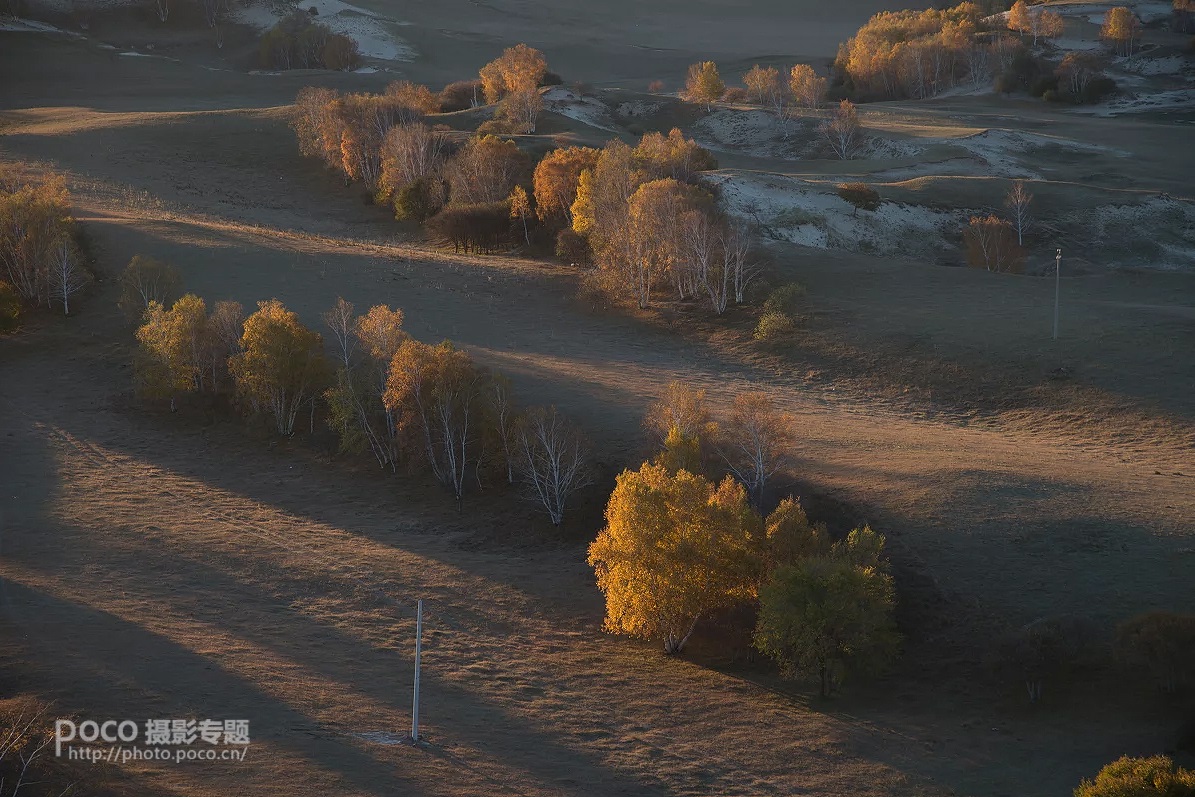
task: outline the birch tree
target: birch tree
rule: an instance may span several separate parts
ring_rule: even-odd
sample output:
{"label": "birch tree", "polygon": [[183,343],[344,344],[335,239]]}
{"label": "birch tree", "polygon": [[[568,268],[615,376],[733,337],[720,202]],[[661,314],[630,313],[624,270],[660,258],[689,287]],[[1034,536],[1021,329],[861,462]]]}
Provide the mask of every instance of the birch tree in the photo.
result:
{"label": "birch tree", "polygon": [[762,392],[746,392],[736,396],[729,414],[721,426],[718,445],[722,456],[731,472],[744,486],[756,507],[761,509],[768,481],[790,461],[792,447],[795,443],[794,421],[790,416],[780,410],[770,396]]}
{"label": "birch tree", "polygon": [[1034,197],[1026,188],[1023,180],[1016,180],[1005,197],[1005,205],[1009,210],[1013,227],[1016,232],[1018,245],[1023,246],[1025,232],[1030,228],[1030,206]]}
{"label": "birch tree", "polygon": [[181,278],[177,269],[168,263],[143,255],[135,255],[122,272],[119,280],[120,290],[119,307],[132,322],[140,320],[151,302],[155,301],[164,306],[173,302],[181,285]]}
{"label": "birch tree", "polygon": [[577,428],[561,415],[554,406],[530,409],[525,415],[520,426],[521,473],[536,500],[546,508],[553,525],[558,526],[562,523],[567,502],[572,494],[591,483],[588,449],[583,437]]}
{"label": "birch tree", "polygon": [[91,274],[82,266],[80,252],[70,240],[62,239],[53,251],[50,267],[50,296],[62,303],[64,315],[70,315],[70,298],[84,289],[91,281]]}
{"label": "birch tree", "polygon": [[862,144],[862,127],[854,104],[844,98],[829,120],[826,120],[820,127],[821,132],[834,154],[842,160],[853,158]]}
{"label": "birch tree", "polygon": [[258,302],[258,310],[245,321],[241,341],[241,352],[230,359],[229,368],[239,390],[252,404],[272,416],[275,429],[280,435],[292,435],[298,411],[323,389],[328,379],[329,368],[324,356],[321,335],[302,326],[296,315],[276,299]]}

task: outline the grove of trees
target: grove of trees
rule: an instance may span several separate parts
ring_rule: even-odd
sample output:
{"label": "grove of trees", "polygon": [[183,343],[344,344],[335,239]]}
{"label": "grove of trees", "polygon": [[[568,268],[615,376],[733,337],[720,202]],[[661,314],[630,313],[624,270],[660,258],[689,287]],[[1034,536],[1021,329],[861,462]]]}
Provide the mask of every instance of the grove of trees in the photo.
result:
{"label": "grove of trees", "polygon": [[92,276],[84,261],[75,222],[70,213],[70,201],[64,180],[56,175],[35,181],[19,178],[16,174],[0,173],[0,285],[0,292],[17,296],[16,308],[8,311],[15,325],[20,303],[49,308],[56,304],[69,316],[71,299],[92,281]]}
{"label": "grove of trees", "polygon": [[328,26],[317,22],[306,11],[296,10],[282,18],[268,31],[264,34],[259,44],[259,59],[263,67],[273,69],[314,69],[351,70],[359,67],[361,59],[357,42],[350,37],[332,32]]}

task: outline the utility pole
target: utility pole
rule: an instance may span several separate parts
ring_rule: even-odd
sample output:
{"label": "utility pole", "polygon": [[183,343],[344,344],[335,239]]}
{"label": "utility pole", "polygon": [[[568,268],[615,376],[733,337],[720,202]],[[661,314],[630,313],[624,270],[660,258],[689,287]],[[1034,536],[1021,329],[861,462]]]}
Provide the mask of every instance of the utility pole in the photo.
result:
{"label": "utility pole", "polygon": [[1054,309],[1053,324],[1053,339],[1057,341],[1059,332],[1059,312],[1060,290],[1060,274],[1062,254],[1062,249],[1057,247],[1056,254],[1056,285]]}
{"label": "utility pole", "polygon": [[416,746],[420,741],[419,730],[420,671],[421,665],[421,647],[423,602],[421,598],[417,603],[417,616],[416,643],[414,665],[414,679],[412,713],[411,743]]}

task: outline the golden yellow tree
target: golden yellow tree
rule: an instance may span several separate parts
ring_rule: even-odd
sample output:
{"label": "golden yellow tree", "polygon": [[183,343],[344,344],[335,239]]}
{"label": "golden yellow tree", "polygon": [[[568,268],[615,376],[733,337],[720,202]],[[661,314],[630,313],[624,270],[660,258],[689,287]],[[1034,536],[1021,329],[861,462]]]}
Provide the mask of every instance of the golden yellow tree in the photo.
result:
{"label": "golden yellow tree", "polygon": [[685,94],[690,101],[706,104],[707,111],[712,110],[712,103],[720,99],[725,91],[725,85],[720,76],[715,62],[707,61],[689,66]]}
{"label": "golden yellow tree", "polygon": [[789,78],[789,88],[796,102],[808,108],[817,108],[825,94],[827,82],[826,78],[818,76],[812,67],[807,64],[798,64],[792,68]]}
{"label": "golden yellow tree", "polygon": [[578,188],[582,172],[594,168],[600,155],[600,150],[587,147],[562,147],[551,151],[540,160],[534,171],[533,186],[537,215],[541,221],[563,222],[571,226],[573,221],[572,206],[578,197]]}
{"label": "golden yellow tree", "polygon": [[781,88],[779,72],[775,67],[762,68],[758,64],[742,76],[743,82],[754,101],[758,104],[770,103],[773,93]]}
{"label": "golden yellow tree", "polygon": [[509,198],[510,212],[511,219],[517,219],[523,228],[526,245],[530,245],[529,232],[527,221],[528,217],[532,215],[532,210],[530,200],[526,191],[522,186],[516,185]]}
{"label": "golden yellow tree", "polygon": [[759,518],[750,508],[743,487],[729,477],[718,485],[683,470],[671,474],[666,467],[645,463],[637,472],[625,471],[618,477],[606,510],[606,525],[589,548],[588,563],[595,568],[598,585],[606,599],[605,627],[609,632],[662,641],[666,654],[680,653],[702,616],[755,596],[753,540],[758,537]]}
{"label": "golden yellow tree", "polygon": [[1139,19],[1129,8],[1121,6],[1113,8],[1106,12],[1100,33],[1100,38],[1111,45],[1117,54],[1123,56],[1131,56],[1141,35],[1141,25]]}
{"label": "golden yellow tree", "polygon": [[284,435],[292,435],[297,412],[322,391],[328,379],[330,369],[324,356],[321,336],[300,323],[296,314],[289,310],[277,299],[259,302],[257,311],[245,320],[241,341],[242,351],[229,360],[229,369],[236,383],[238,392],[249,400],[252,406],[271,414],[277,433]]}
{"label": "golden yellow tree", "polygon": [[506,95],[520,92],[535,91],[547,70],[546,60],[541,52],[521,43],[513,47],[506,49],[501,56],[483,67],[479,74],[486,100],[490,103],[497,102]]}

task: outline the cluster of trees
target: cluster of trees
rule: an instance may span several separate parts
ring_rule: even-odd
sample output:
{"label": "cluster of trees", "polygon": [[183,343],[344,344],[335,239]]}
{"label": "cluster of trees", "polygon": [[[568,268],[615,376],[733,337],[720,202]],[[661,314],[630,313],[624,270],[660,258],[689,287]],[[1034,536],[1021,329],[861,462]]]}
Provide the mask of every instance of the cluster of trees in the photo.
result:
{"label": "cluster of trees", "polygon": [[334,356],[327,356],[323,335],[304,326],[295,314],[276,299],[261,302],[247,318],[239,302],[220,301],[209,310],[203,298],[187,293],[167,305],[171,291],[177,289],[177,272],[162,262],[140,257],[131,262],[122,276],[122,302],[126,308],[141,306],[134,374],[139,395],[170,401],[173,410],[177,396],[188,393],[226,394],[247,414],[265,416],[279,435],[293,435],[300,412],[308,414],[312,433],[319,414],[337,435],[342,453],[371,452],[379,464],[392,470],[425,468],[461,502],[470,484],[481,485],[489,474],[499,473],[509,484],[521,484],[546,511],[555,526],[562,523],[569,498],[591,482],[589,448],[580,430],[554,407],[519,408],[507,377],[476,365],[468,354],[446,341],[434,346],[415,340],[402,331],[403,311],[380,304],[357,316],[353,305],[341,298],[323,317],[334,341]]}
{"label": "cluster of trees", "polygon": [[[1098,627],[1082,618],[1066,616],[1041,618],[1020,628],[1002,640],[997,651],[997,660],[1004,670],[1022,681],[1030,702],[1036,703],[1042,699],[1047,683],[1071,681],[1085,670],[1093,670],[1109,658],[1109,650]],[[1195,684],[1195,615],[1155,611],[1126,620],[1117,627],[1111,646],[1111,658],[1138,683],[1147,683],[1167,694],[1173,694],[1186,685]]]}
{"label": "cluster of trees", "polygon": [[1016,180],[1005,197],[1005,206],[1009,212],[1009,220],[993,214],[972,217],[963,235],[967,261],[970,266],[1000,273],[1019,273],[1023,267],[1025,257],[1024,238],[1032,223],[1030,212],[1033,196],[1027,189],[1023,181]]}
{"label": "cluster of trees", "polygon": [[14,174],[0,173],[0,325],[15,326],[19,320],[21,303],[49,308],[58,303],[69,316],[72,298],[93,281],[79,246],[76,224],[70,213],[70,201],[64,180],[57,175],[41,180],[25,180]]}
{"label": "cluster of trees", "polygon": [[837,77],[848,94],[863,98],[931,97],[968,79],[978,86],[985,84],[995,72],[1007,67],[1021,44],[999,30],[987,30],[979,7],[968,1],[952,8],[915,11],[883,12],[874,16],[849,40],[840,47],[835,63]]}
{"label": "cluster of trees", "polygon": [[259,59],[263,67],[273,69],[313,69],[352,70],[360,66],[361,58],[357,42],[349,36],[335,33],[326,25],[315,22],[310,14],[297,9],[279,20],[276,25],[264,34],[259,44]]}
{"label": "cluster of trees", "polygon": [[1186,33],[1195,33],[1195,0],[1173,0],[1173,6],[1171,22],[1171,27],[1175,32]]}
{"label": "cluster of trees", "polygon": [[[714,422],[706,406],[704,393],[675,383],[649,413],[644,425],[663,448],[654,461],[621,473],[606,508],[606,525],[589,548],[589,559],[606,600],[606,628],[611,632],[660,641],[669,655],[681,652],[702,619],[744,604],[755,606],[758,618],[752,636],[755,647],[775,659],[786,674],[809,673],[819,677],[823,696],[833,689],[844,669],[864,670],[883,665],[893,657],[898,639],[892,618],[894,591],[883,553],[884,538],[865,526],[832,543],[824,526],[811,523],[796,498],[784,498],[770,513],[762,514],[768,480],[785,461],[794,440],[793,422],[763,393],[740,394],[722,425]],[[715,454],[727,473],[721,478],[705,476]]]}
{"label": "cluster of trees", "polygon": [[547,65],[544,56],[539,51],[524,44],[519,44],[505,50],[501,56],[482,67],[479,74],[482,90],[487,103],[499,103],[499,114],[518,132],[535,133],[536,123],[543,106],[539,88],[547,74]]}
{"label": "cluster of trees", "polygon": [[1023,0],[1017,0],[1008,12],[1007,23],[1009,29],[1031,39],[1033,46],[1037,46],[1039,39],[1051,39],[1060,37],[1064,30],[1064,23],[1060,14],[1040,7],[1031,7]]}
{"label": "cluster of trees", "polygon": [[1108,10],[1105,15],[1100,32],[1100,37],[1112,50],[1116,55],[1128,57],[1133,55],[1140,42],[1142,34],[1142,27],[1140,19],[1127,7],[1119,6]]}
{"label": "cluster of trees", "polygon": [[[550,204],[549,217],[571,219],[571,233],[563,233],[559,240],[564,254],[582,235],[585,244],[579,248],[590,255],[597,267],[592,279],[606,296],[647,309],[659,292],[671,290],[679,300],[705,297],[716,314],[723,314],[732,303],[743,303],[747,288],[759,271],[752,252],[752,231],[723,212],[712,195],[698,182],[700,172],[717,167],[713,156],[674,128],[669,134],[647,133],[635,148],[614,139],[600,151],[578,152],[558,174],[561,191],[545,192],[541,200]],[[575,181],[575,197],[565,211],[563,200]]]}

